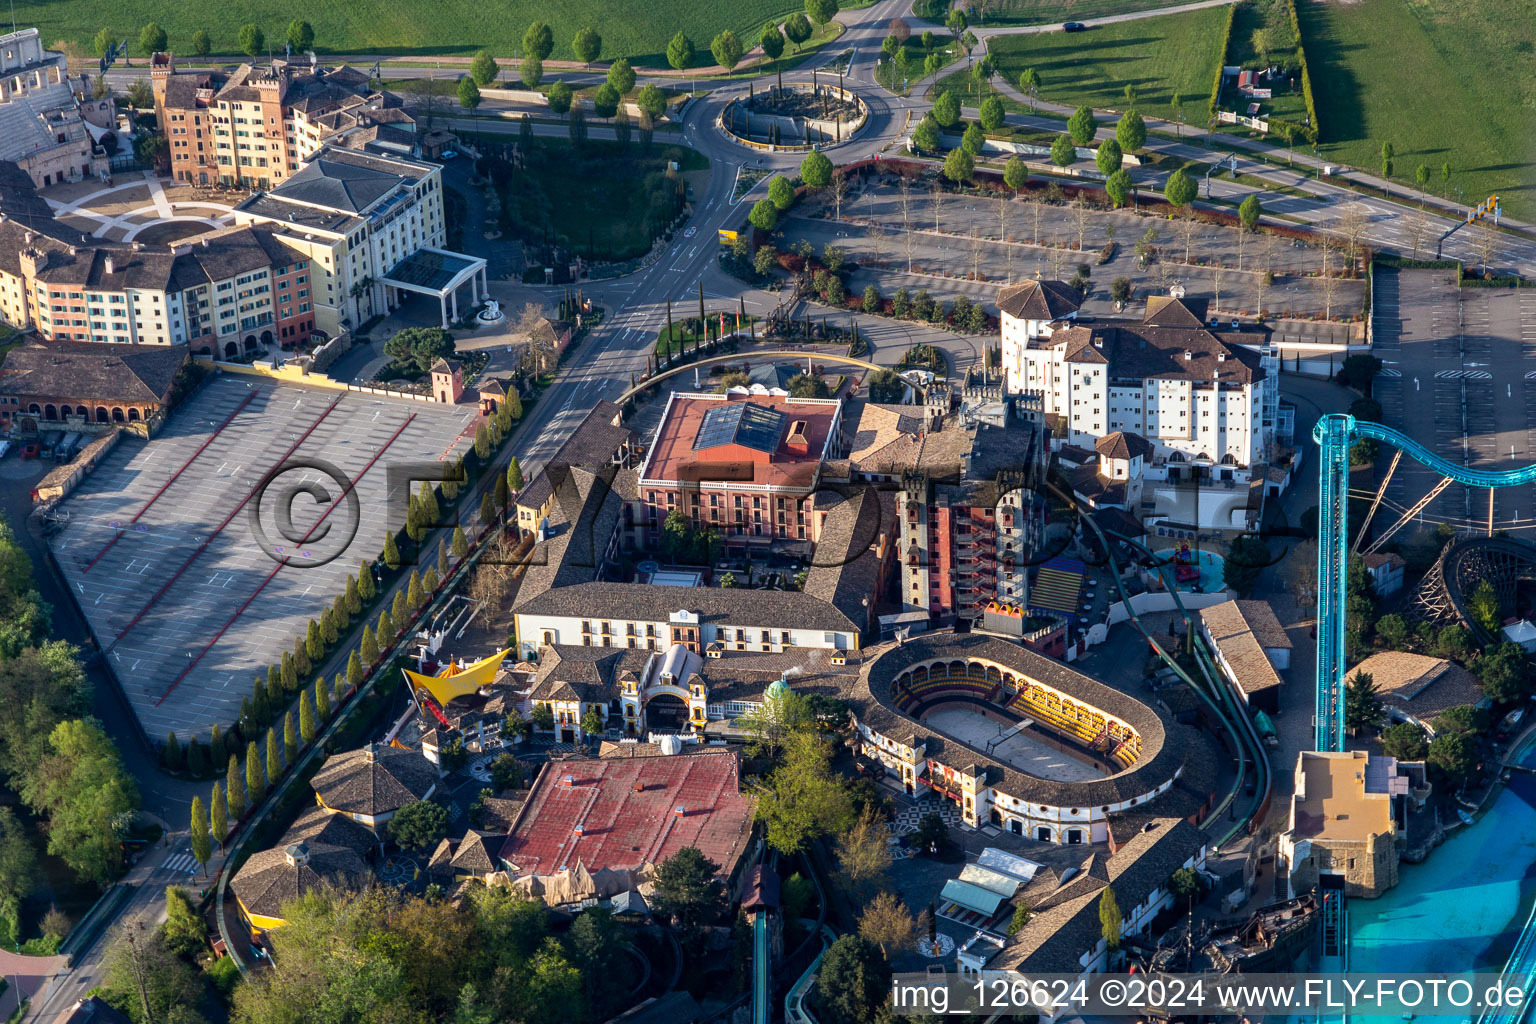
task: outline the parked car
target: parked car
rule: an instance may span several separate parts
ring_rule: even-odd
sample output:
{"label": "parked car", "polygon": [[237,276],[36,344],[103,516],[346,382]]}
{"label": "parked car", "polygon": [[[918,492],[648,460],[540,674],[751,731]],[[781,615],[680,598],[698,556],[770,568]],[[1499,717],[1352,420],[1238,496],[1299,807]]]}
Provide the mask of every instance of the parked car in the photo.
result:
{"label": "parked car", "polygon": [[1073,22],[1068,22],[1063,24],[1063,31],[1069,33],[1083,31],[1088,27],[1082,22]]}

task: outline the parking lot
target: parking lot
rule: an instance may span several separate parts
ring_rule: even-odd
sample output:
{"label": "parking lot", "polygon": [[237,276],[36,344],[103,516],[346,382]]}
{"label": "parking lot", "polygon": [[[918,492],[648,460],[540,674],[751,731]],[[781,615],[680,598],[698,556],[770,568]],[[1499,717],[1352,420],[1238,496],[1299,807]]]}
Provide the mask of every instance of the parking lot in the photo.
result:
{"label": "parking lot", "polygon": [[183,737],[234,721],[256,675],[265,673],[345,587],[346,577],[381,551],[386,525],[404,523],[403,499],[390,503],[386,480],[401,480],[410,467],[437,466],[470,446],[476,412],[474,405],[446,406],[226,375],[209,382],[181,406],[157,438],[121,443],[64,503],[70,523],[50,541],[57,562],[148,736],[158,740],[173,730]]}
{"label": "parking lot", "polygon": [[[1384,271],[1377,275],[1375,352],[1385,365],[1373,388],[1387,423],[1455,461],[1482,469],[1508,469],[1536,459],[1536,297],[1522,290],[1458,288],[1450,271]],[[1448,521],[1462,529],[1488,529],[1488,491],[1452,484],[1423,513],[1424,522]],[[1528,532],[1536,523],[1536,487],[1503,488],[1494,493],[1493,528]],[[1408,508],[1439,480],[1434,473],[1405,459],[1387,489],[1388,510]]]}

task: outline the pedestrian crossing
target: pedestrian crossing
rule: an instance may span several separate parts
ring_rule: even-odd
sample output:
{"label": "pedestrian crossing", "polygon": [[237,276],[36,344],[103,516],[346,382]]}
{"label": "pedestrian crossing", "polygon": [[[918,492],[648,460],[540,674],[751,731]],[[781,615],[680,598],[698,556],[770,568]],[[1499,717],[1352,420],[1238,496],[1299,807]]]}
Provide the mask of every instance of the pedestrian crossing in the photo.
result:
{"label": "pedestrian crossing", "polygon": [[178,874],[196,874],[200,869],[191,852],[184,852],[173,855],[161,864],[161,871],[168,871]]}

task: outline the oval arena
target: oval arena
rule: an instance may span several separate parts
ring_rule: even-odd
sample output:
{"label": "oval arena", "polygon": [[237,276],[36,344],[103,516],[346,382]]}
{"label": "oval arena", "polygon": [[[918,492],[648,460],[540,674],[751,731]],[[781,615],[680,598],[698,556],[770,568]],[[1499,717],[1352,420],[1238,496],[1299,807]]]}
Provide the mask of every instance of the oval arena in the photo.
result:
{"label": "oval arena", "polygon": [[976,634],[933,634],[898,644],[877,655],[861,672],[856,712],[859,753],[895,774],[909,795],[925,787],[954,802],[965,823],[975,826],[990,824],[1041,841],[1070,844],[1107,841],[1110,815],[1141,807],[1169,790],[1183,774],[1187,758],[1209,754],[1208,744],[1184,740],[1195,732],[1173,722],[1163,712],[1060,663],[1002,639]]}

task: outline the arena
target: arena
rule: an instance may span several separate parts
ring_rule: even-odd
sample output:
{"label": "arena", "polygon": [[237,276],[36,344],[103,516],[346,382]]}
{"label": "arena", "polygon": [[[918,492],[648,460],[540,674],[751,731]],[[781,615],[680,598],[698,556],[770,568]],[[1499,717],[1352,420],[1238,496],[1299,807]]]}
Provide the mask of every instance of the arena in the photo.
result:
{"label": "arena", "polygon": [[1004,640],[980,634],[932,634],[888,648],[871,660],[861,673],[856,698],[860,754],[892,772],[909,795],[924,787],[955,803],[967,825],[995,825],[1039,840],[1069,844],[1105,841],[1110,815],[1144,805],[1172,788],[1191,758],[1211,755],[1209,742],[1167,718],[1163,712],[1051,659]]}

